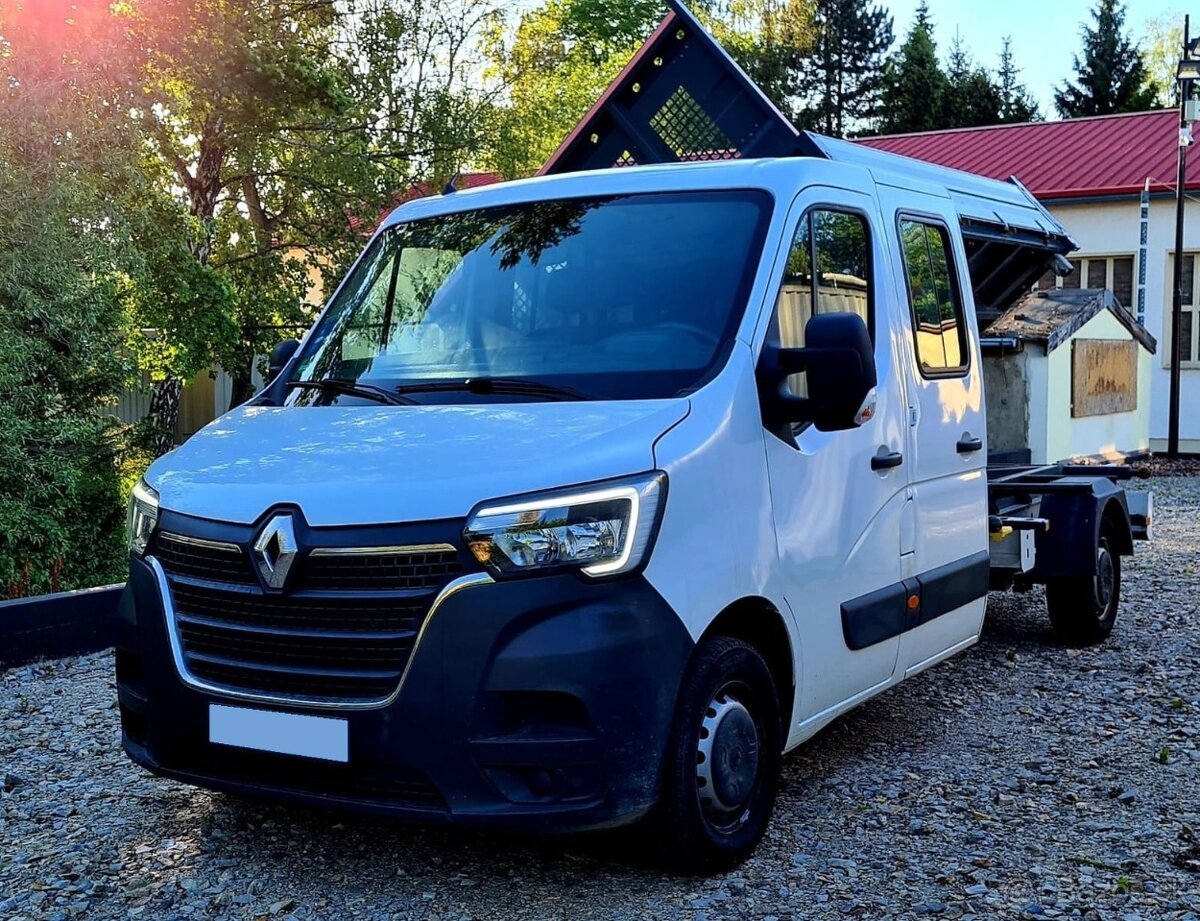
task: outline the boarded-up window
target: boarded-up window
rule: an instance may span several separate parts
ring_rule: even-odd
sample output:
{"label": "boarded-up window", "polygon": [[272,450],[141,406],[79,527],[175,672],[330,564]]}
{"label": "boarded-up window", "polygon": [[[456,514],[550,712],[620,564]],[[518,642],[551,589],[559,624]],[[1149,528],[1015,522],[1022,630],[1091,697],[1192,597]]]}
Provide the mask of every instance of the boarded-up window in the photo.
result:
{"label": "boarded-up window", "polygon": [[1181,333],[1178,345],[1178,350],[1181,362],[1191,362],[1197,360],[1193,350],[1193,321],[1196,313],[1184,310],[1181,314]]}
{"label": "boarded-up window", "polygon": [[1087,262],[1087,288],[1093,288],[1102,289],[1107,287],[1107,260],[1094,259]]}
{"label": "boarded-up window", "polygon": [[1137,377],[1138,343],[1132,340],[1099,340],[1077,339],[1073,341],[1072,396],[1072,417],[1080,417],[1128,412],[1137,410]]}
{"label": "boarded-up window", "polygon": [[1113,266],[1112,290],[1119,303],[1128,309],[1133,309],[1133,269],[1134,261],[1132,256],[1126,257],[1114,258],[1112,262]]}
{"label": "boarded-up window", "polygon": [[1062,277],[1062,282],[1061,287],[1066,288],[1081,288],[1080,275],[1080,264],[1078,260],[1072,260],[1071,263],[1073,270],[1067,275]]}

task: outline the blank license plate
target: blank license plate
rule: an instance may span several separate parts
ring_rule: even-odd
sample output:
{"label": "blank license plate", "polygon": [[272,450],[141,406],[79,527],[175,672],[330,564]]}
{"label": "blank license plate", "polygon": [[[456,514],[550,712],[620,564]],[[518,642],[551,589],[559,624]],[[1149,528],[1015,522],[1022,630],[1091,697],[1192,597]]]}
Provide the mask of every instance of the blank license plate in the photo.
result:
{"label": "blank license plate", "polygon": [[242,748],[338,762],[348,762],[348,723],[344,720],[211,704],[209,708],[210,726],[209,736],[210,742]]}

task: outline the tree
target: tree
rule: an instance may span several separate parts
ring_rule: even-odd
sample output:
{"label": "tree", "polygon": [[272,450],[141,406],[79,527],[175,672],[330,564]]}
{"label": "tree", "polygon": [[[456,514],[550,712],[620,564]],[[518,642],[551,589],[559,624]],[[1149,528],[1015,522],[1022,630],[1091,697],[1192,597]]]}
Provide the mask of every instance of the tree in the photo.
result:
{"label": "tree", "polygon": [[128,179],[128,164],[137,149],[126,126],[95,117],[111,99],[90,95],[96,76],[107,67],[111,47],[96,5],[60,0],[29,0],[0,7],[0,155],[0,341],[0,598],[93,585],[121,579],[123,514],[118,473],[119,436],[109,410],[127,377],[122,355],[120,281],[131,257],[116,200]]}
{"label": "tree", "polygon": [[973,61],[960,36],[956,35],[949,55],[947,71],[947,82],[943,96],[940,126],[944,128],[976,127],[997,124],[1000,120],[1001,94],[988,72]]}
{"label": "tree", "polygon": [[173,444],[182,384],[214,363],[226,368],[234,377],[233,405],[250,396],[253,360],[312,319],[305,299],[316,274],[326,279],[326,290],[354,256],[383,209],[408,187],[432,175],[450,176],[478,145],[488,107],[465,83],[474,66],[467,53],[500,0],[337,0],[132,0],[111,6],[116,30],[127,37],[126,109],[144,140],[143,182],[127,205],[143,261],[129,298],[132,328],[153,331],[131,342],[154,383],[149,439],[157,454]]}
{"label": "tree", "polygon": [[880,116],[886,72],[886,55],[893,42],[893,20],[883,7],[861,0],[817,0],[814,11],[812,51],[804,57],[798,81],[801,99],[798,121],[826,134],[841,137],[875,121]]}
{"label": "tree", "polygon": [[933,33],[933,26],[926,1],[922,0],[916,12],[916,18],[905,42],[888,66],[885,82],[883,114],[880,123],[880,130],[885,133],[901,133],[934,130],[942,127],[941,117],[948,86],[947,78],[939,63]]}
{"label": "tree", "polygon": [[1176,105],[1178,88],[1176,72],[1183,44],[1183,13],[1166,13],[1145,22],[1143,63],[1146,71],[1146,82],[1154,94],[1154,105],[1165,108]]}
{"label": "tree", "polygon": [[1147,83],[1147,76],[1140,49],[1124,30],[1126,13],[1122,0],[1099,0],[1092,13],[1093,25],[1082,28],[1083,55],[1074,57],[1075,81],[1068,80],[1054,92],[1056,108],[1062,117],[1070,118],[1140,111],[1152,108],[1155,103],[1155,92]]}
{"label": "tree", "polygon": [[1011,50],[1011,37],[1004,36],[997,75],[997,87],[999,95],[999,123],[1019,123],[1040,120],[1041,116],[1037,102],[1028,92],[1020,77],[1020,73]]}

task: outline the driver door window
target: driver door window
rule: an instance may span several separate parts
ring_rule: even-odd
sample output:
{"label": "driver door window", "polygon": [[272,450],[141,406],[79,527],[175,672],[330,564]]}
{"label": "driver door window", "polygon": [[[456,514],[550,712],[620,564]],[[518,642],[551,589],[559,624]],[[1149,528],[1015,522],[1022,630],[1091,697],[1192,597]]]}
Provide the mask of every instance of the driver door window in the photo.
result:
{"label": "driver door window", "polygon": [[[802,218],[790,251],[775,310],[779,326],[780,345],[785,348],[803,348],[806,323],[817,313],[850,312],[860,315],[873,335],[872,271],[869,234],[866,218],[856,213],[826,209],[813,209]],[[795,396],[807,396],[804,372],[789,377],[789,388]]]}

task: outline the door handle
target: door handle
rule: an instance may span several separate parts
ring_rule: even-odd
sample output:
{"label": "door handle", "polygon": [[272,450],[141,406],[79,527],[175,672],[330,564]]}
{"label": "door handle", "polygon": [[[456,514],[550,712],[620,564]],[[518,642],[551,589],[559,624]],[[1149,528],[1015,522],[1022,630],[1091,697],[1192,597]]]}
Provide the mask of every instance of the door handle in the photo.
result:
{"label": "door handle", "polygon": [[961,439],[957,442],[957,453],[962,454],[966,454],[976,452],[982,450],[983,446],[983,442],[981,438],[973,437],[969,433],[965,433]]}
{"label": "door handle", "polygon": [[887,451],[886,447],[881,447],[880,451],[873,456],[871,460],[871,470],[878,471],[899,467],[903,462],[903,457],[902,453],[895,451]]}

